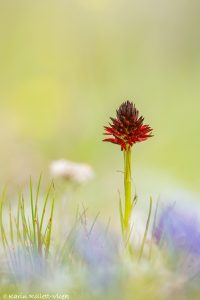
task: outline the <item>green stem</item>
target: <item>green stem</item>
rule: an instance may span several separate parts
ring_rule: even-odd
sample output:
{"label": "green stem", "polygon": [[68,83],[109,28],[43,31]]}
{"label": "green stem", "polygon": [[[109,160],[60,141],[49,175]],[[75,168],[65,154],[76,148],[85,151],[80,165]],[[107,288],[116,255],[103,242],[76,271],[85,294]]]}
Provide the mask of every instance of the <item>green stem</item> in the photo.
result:
{"label": "green stem", "polygon": [[124,151],[124,183],[125,201],[124,220],[124,228],[125,232],[126,240],[128,240],[130,236],[130,223],[132,208],[132,188],[131,169],[131,146]]}

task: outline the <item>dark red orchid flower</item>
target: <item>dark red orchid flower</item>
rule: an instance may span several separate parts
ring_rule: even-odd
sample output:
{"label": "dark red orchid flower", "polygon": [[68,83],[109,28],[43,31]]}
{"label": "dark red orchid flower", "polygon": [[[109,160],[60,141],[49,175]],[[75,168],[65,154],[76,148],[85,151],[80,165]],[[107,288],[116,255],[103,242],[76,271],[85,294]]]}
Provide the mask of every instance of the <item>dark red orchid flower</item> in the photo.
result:
{"label": "dark red orchid flower", "polygon": [[111,119],[112,123],[109,123],[109,127],[105,126],[105,135],[112,136],[103,140],[104,141],[113,143],[121,146],[121,150],[125,150],[129,147],[132,147],[135,143],[144,141],[150,137],[152,137],[152,130],[149,125],[144,125],[143,123],[144,119],[143,116],[139,116],[139,112],[133,103],[129,101],[125,101],[127,102],[122,103],[119,108],[116,112],[116,117]]}

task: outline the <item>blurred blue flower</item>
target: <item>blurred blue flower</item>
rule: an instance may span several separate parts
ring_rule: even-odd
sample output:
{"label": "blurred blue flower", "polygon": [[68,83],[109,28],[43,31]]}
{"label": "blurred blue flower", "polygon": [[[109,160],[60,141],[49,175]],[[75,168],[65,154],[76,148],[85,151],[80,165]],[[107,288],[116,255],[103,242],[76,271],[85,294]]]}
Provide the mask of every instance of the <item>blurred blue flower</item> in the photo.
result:
{"label": "blurred blue flower", "polygon": [[155,241],[162,250],[169,263],[171,263],[171,267],[175,269],[185,277],[187,278],[187,282],[196,280],[196,279],[200,280],[200,219],[197,214],[191,209],[184,209],[184,205],[183,207],[172,205],[162,209],[159,218],[157,224],[153,233]]}
{"label": "blurred blue flower", "polygon": [[170,247],[173,250],[190,253],[192,254],[196,254],[200,255],[200,220],[195,213],[178,208],[174,205],[163,209],[160,215],[158,223],[154,232],[154,236],[157,243],[161,244],[164,243],[166,247]]}
{"label": "blurred blue flower", "polygon": [[30,249],[29,250],[25,249],[19,248],[10,252],[9,259],[9,264],[12,275],[16,279],[14,280],[22,282],[25,281],[30,281],[41,278],[47,276],[48,272],[47,264],[44,258],[37,253],[37,252]]}
{"label": "blurred blue flower", "polygon": [[76,240],[75,245],[76,252],[86,265],[87,269],[87,279],[90,286],[95,293],[100,293],[109,289],[113,287],[117,280],[118,268],[117,264],[119,251],[118,246],[117,240],[112,235],[108,233],[99,225],[95,225],[91,231],[87,231],[86,228],[83,228],[78,231]]}

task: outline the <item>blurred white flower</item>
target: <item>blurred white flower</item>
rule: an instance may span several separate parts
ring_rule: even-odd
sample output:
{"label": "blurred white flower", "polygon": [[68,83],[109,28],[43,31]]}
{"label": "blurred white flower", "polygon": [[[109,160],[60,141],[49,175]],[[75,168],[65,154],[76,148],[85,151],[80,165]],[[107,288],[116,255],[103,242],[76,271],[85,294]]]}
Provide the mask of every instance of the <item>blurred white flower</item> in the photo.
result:
{"label": "blurred white flower", "polygon": [[62,179],[73,181],[80,184],[88,181],[94,177],[94,173],[90,165],[81,163],[77,163],[70,161],[62,159],[61,160],[57,160],[52,162],[50,166],[50,171],[53,177],[58,178],[64,178]]}

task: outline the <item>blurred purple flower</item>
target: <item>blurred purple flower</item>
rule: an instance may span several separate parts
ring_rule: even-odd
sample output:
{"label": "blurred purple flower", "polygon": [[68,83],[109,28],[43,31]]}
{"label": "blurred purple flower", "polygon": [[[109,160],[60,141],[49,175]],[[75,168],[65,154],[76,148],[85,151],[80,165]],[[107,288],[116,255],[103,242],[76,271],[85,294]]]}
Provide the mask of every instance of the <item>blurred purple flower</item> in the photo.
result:
{"label": "blurred purple flower", "polygon": [[112,286],[116,284],[117,276],[118,272],[117,259],[119,252],[117,240],[112,235],[108,233],[99,225],[95,225],[92,230],[88,232],[85,228],[81,228],[78,232],[75,244],[76,253],[83,260],[87,267],[88,274],[87,275],[88,282],[92,289],[96,293],[108,290]]}
{"label": "blurred purple flower", "polygon": [[200,221],[195,214],[189,211],[184,211],[183,209],[179,209],[175,206],[165,207],[161,213],[158,223],[154,232],[154,237],[157,243],[160,244],[164,243],[166,247],[167,246],[174,250],[200,255]]}
{"label": "blurred purple flower", "polygon": [[173,205],[164,208],[161,212],[158,222],[155,229],[153,233],[155,241],[158,245],[164,252],[165,257],[167,257],[170,264],[172,268],[177,270],[180,274],[186,278],[186,282],[190,283],[199,282],[200,276],[200,219],[194,211],[190,209],[184,209]]}
{"label": "blurred purple flower", "polygon": [[16,281],[30,281],[47,276],[48,272],[47,264],[44,258],[41,256],[36,252],[31,249],[28,250],[19,248],[14,251],[10,253],[9,262],[9,266],[10,264],[12,274],[14,277]]}

